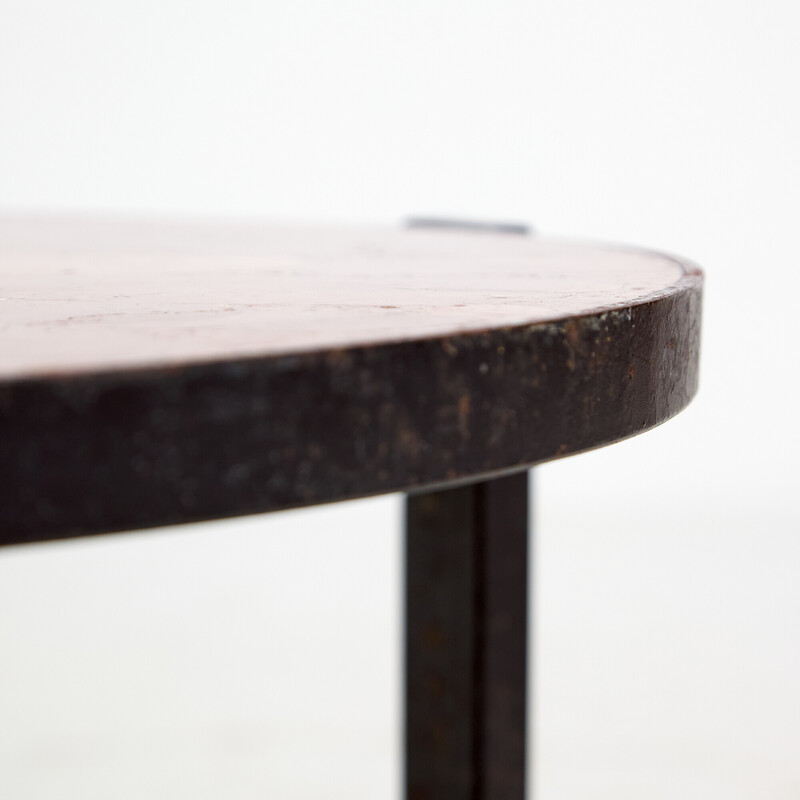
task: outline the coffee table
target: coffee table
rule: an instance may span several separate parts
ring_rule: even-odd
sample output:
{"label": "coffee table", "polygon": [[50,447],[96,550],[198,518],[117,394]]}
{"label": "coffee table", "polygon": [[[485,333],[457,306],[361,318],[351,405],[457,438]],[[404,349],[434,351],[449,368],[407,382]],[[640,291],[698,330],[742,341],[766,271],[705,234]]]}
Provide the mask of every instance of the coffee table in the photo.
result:
{"label": "coffee table", "polygon": [[14,545],[266,512],[394,492],[406,492],[406,794],[408,798],[520,798],[524,795],[528,560],[528,467],[611,443],[655,427],[682,409],[696,392],[702,279],[699,269],[682,259],[633,248],[542,240],[517,227],[419,222],[404,229],[7,217],[0,222],[0,544]]}

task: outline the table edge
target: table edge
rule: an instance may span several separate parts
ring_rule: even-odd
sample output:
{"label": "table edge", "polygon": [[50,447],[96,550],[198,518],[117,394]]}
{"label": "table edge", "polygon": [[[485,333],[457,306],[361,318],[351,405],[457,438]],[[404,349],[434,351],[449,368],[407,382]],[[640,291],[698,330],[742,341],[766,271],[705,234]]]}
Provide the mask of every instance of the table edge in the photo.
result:
{"label": "table edge", "polygon": [[669,287],[636,300],[560,319],[425,338],[224,361],[193,362],[179,366],[112,370],[104,373],[0,381],[0,473],[8,476],[0,488],[0,545],[49,540],[268,512],[469,480],[520,469],[625,439],[661,424],[684,408],[696,393],[703,273],[688,260],[665,256],[681,266],[684,275]]}

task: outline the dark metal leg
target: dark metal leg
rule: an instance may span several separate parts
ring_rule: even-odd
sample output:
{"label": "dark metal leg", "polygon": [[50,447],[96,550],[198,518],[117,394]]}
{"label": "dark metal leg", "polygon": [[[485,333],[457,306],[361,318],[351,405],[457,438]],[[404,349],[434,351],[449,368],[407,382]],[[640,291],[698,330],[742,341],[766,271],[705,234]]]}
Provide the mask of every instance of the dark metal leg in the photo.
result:
{"label": "dark metal leg", "polygon": [[525,788],[525,735],[527,616],[528,473],[521,473],[450,489],[410,494],[406,502],[406,796],[408,800],[523,800]]}

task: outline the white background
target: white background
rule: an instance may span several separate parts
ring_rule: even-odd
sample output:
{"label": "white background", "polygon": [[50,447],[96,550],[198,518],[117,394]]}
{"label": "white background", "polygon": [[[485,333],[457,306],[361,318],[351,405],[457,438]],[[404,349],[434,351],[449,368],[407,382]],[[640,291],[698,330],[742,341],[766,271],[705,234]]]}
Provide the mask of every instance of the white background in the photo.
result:
{"label": "white background", "polygon": [[[800,799],[800,517],[797,499],[797,332],[800,196],[800,4],[788,0],[456,2],[125,0],[0,0],[0,207],[13,210],[224,216],[280,220],[395,222],[412,212],[529,221],[542,233],[623,241],[683,253],[703,265],[707,274],[700,395],[682,416],[641,438],[536,469],[536,665],[535,788],[539,800],[654,798]],[[0,796],[20,800],[135,798],[399,798],[400,499],[392,497],[260,518],[0,552]]]}

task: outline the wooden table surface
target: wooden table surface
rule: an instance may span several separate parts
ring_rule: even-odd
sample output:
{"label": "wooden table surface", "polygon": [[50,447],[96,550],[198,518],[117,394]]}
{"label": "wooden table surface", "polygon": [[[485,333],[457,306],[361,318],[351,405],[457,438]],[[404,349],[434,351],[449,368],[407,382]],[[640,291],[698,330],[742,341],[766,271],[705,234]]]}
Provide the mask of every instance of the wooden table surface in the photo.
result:
{"label": "wooden table surface", "polygon": [[444,230],[312,227],[10,217],[0,222],[0,542],[12,543],[161,525],[286,508],[430,485],[514,469],[618,440],[658,424],[684,407],[696,390],[701,282],[699,270],[681,259],[637,249],[543,240],[528,236]]}

